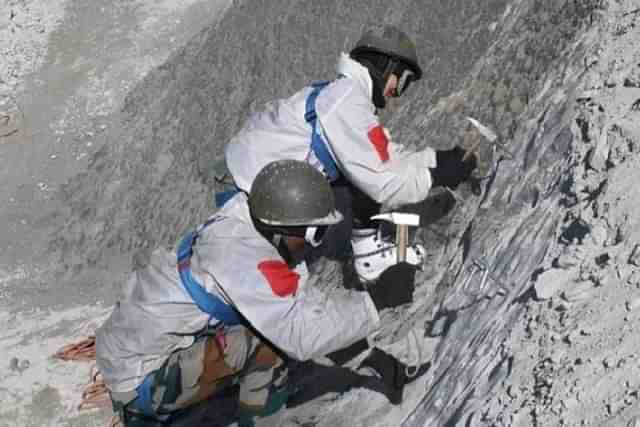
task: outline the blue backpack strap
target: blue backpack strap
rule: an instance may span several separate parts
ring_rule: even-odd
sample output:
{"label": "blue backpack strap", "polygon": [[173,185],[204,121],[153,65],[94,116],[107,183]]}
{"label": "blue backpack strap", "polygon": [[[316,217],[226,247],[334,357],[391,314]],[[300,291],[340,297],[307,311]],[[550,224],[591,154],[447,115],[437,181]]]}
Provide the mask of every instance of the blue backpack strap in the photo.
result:
{"label": "blue backpack strap", "polygon": [[[196,280],[191,273],[190,264],[190,260],[193,253],[192,247],[198,236],[198,232],[194,231],[187,234],[180,243],[177,250],[178,270],[182,283],[186,290],[200,310],[229,326],[236,325],[241,323],[239,315],[234,308],[227,304],[220,298],[215,295],[208,292]],[[216,219],[212,219],[203,225],[201,229],[205,227]]]}
{"label": "blue backpack strap", "polygon": [[321,163],[329,181],[332,182],[338,179],[340,175],[338,168],[323,139],[317,123],[316,100],[321,90],[328,85],[331,81],[320,81],[312,84],[312,90],[306,99],[305,110],[305,121],[310,124],[312,129],[311,144],[311,148],[317,158]]}

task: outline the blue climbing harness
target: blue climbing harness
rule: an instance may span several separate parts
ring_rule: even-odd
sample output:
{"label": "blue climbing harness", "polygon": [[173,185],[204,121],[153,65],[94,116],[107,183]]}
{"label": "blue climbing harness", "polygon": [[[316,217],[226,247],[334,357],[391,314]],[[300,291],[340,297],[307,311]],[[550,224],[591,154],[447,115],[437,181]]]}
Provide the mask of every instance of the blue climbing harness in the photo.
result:
{"label": "blue climbing harness", "polygon": [[[195,231],[188,233],[182,240],[178,246],[177,252],[178,270],[182,283],[188,293],[199,309],[210,316],[210,321],[213,317],[226,326],[233,326],[241,323],[241,319],[236,310],[217,296],[208,292],[191,274],[190,261],[193,254],[193,246],[202,230],[219,218],[213,217],[206,222]],[[171,414],[156,414],[153,408],[151,388],[153,384],[153,377],[150,373],[136,389],[137,397],[131,402],[132,406],[146,415],[165,423],[171,418]]]}
{"label": "blue climbing harness", "polygon": [[[318,118],[316,110],[316,101],[318,96],[322,89],[329,85],[330,81],[318,81],[311,84],[312,89],[311,93],[306,97],[304,120],[310,125],[312,130],[310,147],[318,161],[320,162],[329,182],[334,182],[340,177],[340,173],[338,169],[337,165],[328,149],[318,124]],[[215,193],[215,204],[219,209],[241,190],[236,187],[230,190]]]}
{"label": "blue climbing harness", "polygon": [[240,324],[240,318],[236,310],[217,296],[208,292],[196,280],[191,274],[190,261],[193,254],[193,246],[201,231],[219,218],[213,217],[206,222],[195,231],[190,232],[183,238],[178,247],[177,251],[178,271],[183,285],[200,310],[229,326]]}
{"label": "blue climbing harness", "polygon": [[214,197],[215,199],[215,206],[219,208],[220,208],[225,204],[238,193],[241,191],[236,187],[234,187],[234,188],[230,190],[222,191],[215,193]]}
{"label": "blue climbing harness", "polygon": [[317,123],[316,100],[321,90],[328,85],[331,81],[320,81],[312,83],[312,91],[307,97],[305,107],[305,121],[312,127],[311,144],[311,149],[322,165],[329,182],[335,181],[340,177],[340,173],[334,160],[326,145],[321,133],[320,128]]}

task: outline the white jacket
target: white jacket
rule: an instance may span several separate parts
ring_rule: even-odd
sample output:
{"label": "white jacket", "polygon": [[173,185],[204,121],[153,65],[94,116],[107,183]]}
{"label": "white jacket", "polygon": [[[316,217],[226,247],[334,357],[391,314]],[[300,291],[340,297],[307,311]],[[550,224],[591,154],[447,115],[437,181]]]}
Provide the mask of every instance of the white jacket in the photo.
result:
{"label": "white jacket", "polygon": [[[431,186],[431,176],[428,168],[436,166],[435,152],[430,147],[418,152],[412,152],[388,140],[375,114],[375,107],[372,102],[372,82],[367,69],[343,53],[337,65],[337,72],[345,77],[336,80],[322,90],[317,98],[316,107],[321,132],[340,171],[349,181],[376,201],[390,207],[422,201],[427,195]],[[257,173],[269,162],[285,158],[306,161],[323,171],[321,166],[310,149],[311,127],[304,119],[306,98],[313,89],[306,87],[289,98],[267,104],[265,111],[252,114],[242,129],[226,146],[226,158],[227,166],[236,184],[241,190],[248,192]]]}
{"label": "white jacket", "polygon": [[[307,271],[303,263],[291,271],[275,248],[256,231],[250,218],[246,195],[239,193],[229,201],[213,216],[216,220],[204,229],[193,247],[194,254],[191,260],[192,275],[207,291],[228,301],[237,308],[256,330],[291,357],[301,361],[320,356],[345,347],[375,331],[379,322],[377,310],[368,293],[351,291],[335,291],[329,296],[312,286],[307,286]],[[159,250],[154,252],[149,266],[132,274],[124,289],[124,298],[117,303],[111,316],[97,331],[97,361],[106,383],[112,391],[125,392],[135,389],[151,371],[158,369],[170,354],[177,349],[187,347],[194,342],[193,334],[203,329],[209,320],[209,316],[199,310],[182,285],[177,270],[175,252]]]}

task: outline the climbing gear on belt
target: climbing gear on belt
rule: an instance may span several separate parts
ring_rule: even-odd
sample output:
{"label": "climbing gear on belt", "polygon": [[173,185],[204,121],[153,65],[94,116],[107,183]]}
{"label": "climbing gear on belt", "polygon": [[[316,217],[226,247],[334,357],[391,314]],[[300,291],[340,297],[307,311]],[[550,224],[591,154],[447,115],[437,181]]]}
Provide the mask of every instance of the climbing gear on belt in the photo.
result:
{"label": "climbing gear on belt", "polygon": [[[491,298],[496,295],[504,296],[508,293],[508,289],[505,285],[503,281],[493,275],[490,271],[490,264],[484,259],[473,258],[471,265],[466,268],[469,274],[459,287],[463,293],[470,296],[483,298],[486,297]],[[480,283],[477,291],[470,291],[470,284],[476,272],[482,272],[482,275],[480,279]],[[486,291],[489,281],[493,282],[499,286],[497,288],[493,294],[486,294]]]}

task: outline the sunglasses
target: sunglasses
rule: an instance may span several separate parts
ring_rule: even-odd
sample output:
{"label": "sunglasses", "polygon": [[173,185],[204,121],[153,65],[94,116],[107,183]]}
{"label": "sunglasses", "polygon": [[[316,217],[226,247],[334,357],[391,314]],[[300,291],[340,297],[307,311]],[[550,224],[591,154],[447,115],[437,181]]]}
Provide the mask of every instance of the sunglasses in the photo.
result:
{"label": "sunglasses", "polygon": [[328,229],[328,225],[323,225],[321,226],[312,226],[306,227],[305,236],[305,241],[313,247],[318,247],[322,242],[325,236]]}
{"label": "sunglasses", "polygon": [[395,97],[399,97],[406,91],[412,81],[413,82],[415,79],[415,73],[410,70],[405,69],[399,77],[397,86],[395,92]]}
{"label": "sunglasses", "polygon": [[405,63],[392,59],[387,67],[387,71],[386,75],[395,74],[398,78],[398,82],[395,90],[393,96],[396,97],[400,97],[408,88],[411,82],[415,81],[415,74]]}

